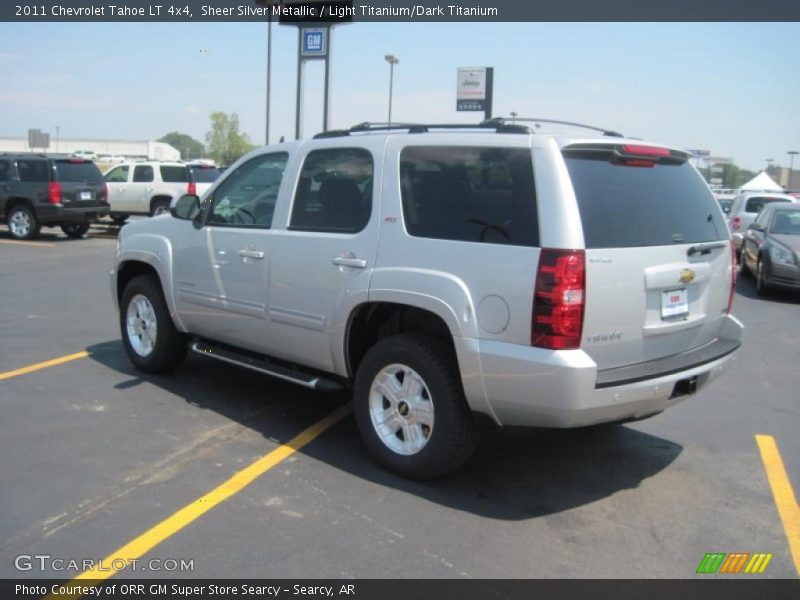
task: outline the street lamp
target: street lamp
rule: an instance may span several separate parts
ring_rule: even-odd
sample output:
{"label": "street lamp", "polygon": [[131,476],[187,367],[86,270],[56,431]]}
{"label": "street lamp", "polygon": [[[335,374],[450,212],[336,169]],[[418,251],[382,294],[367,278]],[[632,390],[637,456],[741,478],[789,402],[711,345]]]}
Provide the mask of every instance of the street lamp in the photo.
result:
{"label": "street lamp", "polygon": [[772,161],[773,163],[775,159],[771,158],[766,158],[765,161],[767,164],[765,171],[767,171],[770,169]]}
{"label": "street lamp", "polygon": [[389,94],[388,117],[388,125],[391,126],[392,114],[392,106],[393,84],[393,73],[394,65],[399,63],[399,59],[395,56],[390,54],[386,54],[384,58],[390,65],[390,73]]}
{"label": "street lamp", "polygon": [[791,184],[793,177],[793,165],[794,157],[800,153],[800,152],[796,151],[787,151],[787,154],[790,155],[790,165],[788,178],[787,183],[787,189],[793,189]]}

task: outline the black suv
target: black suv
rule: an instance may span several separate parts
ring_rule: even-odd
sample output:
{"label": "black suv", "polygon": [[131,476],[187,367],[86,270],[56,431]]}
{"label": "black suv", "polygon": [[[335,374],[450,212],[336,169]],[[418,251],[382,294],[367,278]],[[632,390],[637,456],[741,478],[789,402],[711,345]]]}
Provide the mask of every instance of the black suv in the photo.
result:
{"label": "black suv", "polygon": [[72,238],[80,238],[88,231],[91,221],[108,213],[109,209],[107,188],[99,168],[91,161],[70,156],[50,155],[23,153],[0,153],[0,221],[5,221],[12,237],[22,240],[34,239],[42,226],[60,226],[66,235]]}

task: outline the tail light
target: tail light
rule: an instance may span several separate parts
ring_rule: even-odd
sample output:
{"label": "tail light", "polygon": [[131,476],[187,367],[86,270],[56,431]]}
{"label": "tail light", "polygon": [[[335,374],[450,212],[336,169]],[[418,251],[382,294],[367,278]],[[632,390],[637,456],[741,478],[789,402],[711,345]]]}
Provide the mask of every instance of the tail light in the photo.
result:
{"label": "tail light", "polygon": [[736,253],[733,240],[730,241],[731,255],[731,278],[729,296],[725,314],[730,314],[732,310],[732,307],[735,295],[736,268],[737,266]]}
{"label": "tail light", "polygon": [[49,200],[50,204],[56,205],[61,203],[62,199],[62,185],[58,182],[51,182],[49,186]]}
{"label": "tail light", "polygon": [[669,157],[670,153],[669,149],[660,147],[649,146],[643,145],[627,144],[622,146],[623,152],[627,155],[659,157]]}
{"label": "tail light", "polygon": [[735,230],[739,230],[741,226],[741,218],[738,216],[736,216],[731,219],[731,224],[733,229]]}
{"label": "tail light", "polygon": [[194,195],[196,195],[197,191],[196,184],[195,182],[190,182],[187,187],[187,194]]}
{"label": "tail light", "polygon": [[109,199],[109,192],[107,184],[104,184],[102,189],[100,193],[100,198],[102,202],[107,204],[109,202],[108,197]]}
{"label": "tail light", "polygon": [[580,347],[584,316],[585,298],[585,251],[580,250],[542,249],[536,277],[533,305],[531,332],[531,346],[559,350],[568,349],[575,349]]}

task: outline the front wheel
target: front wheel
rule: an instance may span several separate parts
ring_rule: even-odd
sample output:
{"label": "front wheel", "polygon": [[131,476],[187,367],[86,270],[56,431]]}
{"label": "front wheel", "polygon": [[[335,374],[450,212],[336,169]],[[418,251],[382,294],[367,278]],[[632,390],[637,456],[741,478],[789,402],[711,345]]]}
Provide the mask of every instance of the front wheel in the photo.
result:
{"label": "front wheel", "polygon": [[187,352],[185,336],[176,329],[172,320],[158,279],[150,274],[134,277],[126,286],[120,302],[120,326],[124,347],[132,363],[140,370],[151,373],[164,373],[172,371],[183,362]]}
{"label": "front wheel", "polygon": [[62,230],[70,239],[77,239],[81,238],[89,231],[90,227],[90,223],[80,223],[76,224],[68,224],[60,226]]}
{"label": "front wheel", "polygon": [[34,211],[23,203],[12,208],[9,212],[6,220],[10,235],[17,240],[31,240],[38,236],[41,226],[37,219]]}
{"label": "front wheel", "polygon": [[756,267],[755,280],[756,278],[756,291],[758,295],[763,296],[768,295],[769,291],[769,286],[766,280],[767,276],[766,270],[767,270],[761,258],[759,258]]}
{"label": "front wheel", "polygon": [[403,476],[415,479],[430,479],[450,473],[460,467],[473,453],[478,441],[477,427],[465,399],[455,356],[450,346],[440,339],[417,334],[400,334],[383,339],[368,351],[357,372],[354,393],[355,412],[361,436],[370,454],[384,467]]}

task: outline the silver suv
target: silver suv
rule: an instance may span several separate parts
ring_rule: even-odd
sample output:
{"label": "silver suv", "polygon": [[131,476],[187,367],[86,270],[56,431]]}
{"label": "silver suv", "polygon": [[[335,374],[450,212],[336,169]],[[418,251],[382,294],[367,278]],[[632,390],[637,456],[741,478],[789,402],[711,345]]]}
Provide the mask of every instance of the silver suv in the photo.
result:
{"label": "silver suv", "polygon": [[367,450],[386,468],[413,478],[433,478],[458,468],[476,447],[478,415],[498,424],[568,428],[646,418],[674,405],[731,367],[743,328],[731,314],[734,279],[733,251],[721,210],[685,152],[588,128],[588,135],[542,133],[518,123],[494,120],[475,126],[363,126],[321,134],[314,139],[264,147],[245,156],[222,175],[204,197],[184,196],[172,205],[173,217],[137,222],[122,229],[111,284],[125,348],[134,365],[147,372],[168,372],[180,364],[188,350],[322,391],[345,390],[352,394],[357,421]]}

